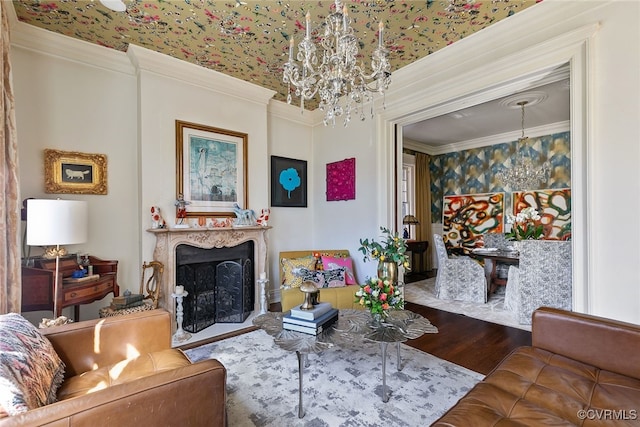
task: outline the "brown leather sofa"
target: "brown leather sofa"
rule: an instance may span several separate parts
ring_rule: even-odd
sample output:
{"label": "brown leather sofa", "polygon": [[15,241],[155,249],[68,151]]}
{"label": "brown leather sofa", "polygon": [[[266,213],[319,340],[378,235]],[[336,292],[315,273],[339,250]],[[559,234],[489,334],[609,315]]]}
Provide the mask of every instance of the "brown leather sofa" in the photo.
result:
{"label": "brown leather sofa", "polygon": [[225,400],[226,370],[219,361],[209,360],[191,363],[181,350],[171,349],[171,321],[168,311],[158,309],[129,315],[86,321],[45,329],[41,332],[47,337],[66,366],[64,382],[58,390],[58,402],[17,415],[0,419],[0,426],[174,426],[224,426],[226,422]]}
{"label": "brown leather sofa", "polygon": [[640,422],[640,332],[640,326],[589,315],[548,308],[540,308],[533,313],[532,328],[532,347],[519,347],[503,360],[487,377],[472,389],[432,426],[541,426],[545,425],[562,426],[638,426]]}

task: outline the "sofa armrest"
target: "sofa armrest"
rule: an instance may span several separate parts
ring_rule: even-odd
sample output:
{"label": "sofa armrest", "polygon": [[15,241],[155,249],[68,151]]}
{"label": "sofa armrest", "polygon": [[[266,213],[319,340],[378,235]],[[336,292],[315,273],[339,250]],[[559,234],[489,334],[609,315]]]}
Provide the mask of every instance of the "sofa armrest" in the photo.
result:
{"label": "sofa armrest", "polygon": [[539,348],[591,365],[623,375],[635,378],[640,378],[640,352],[637,351],[640,346],[640,325],[633,324],[595,316],[545,307],[536,310],[533,314],[532,323],[532,345]]}
{"label": "sofa armrest", "polygon": [[170,315],[166,310],[158,309],[138,313],[101,319],[96,319],[43,329],[42,333],[50,340],[57,353],[66,365],[65,379],[100,367],[112,365],[122,360],[132,358],[141,354],[145,354],[171,348],[171,328]]}
{"label": "sofa armrest", "polygon": [[218,360],[209,359],[187,366],[163,372],[82,396],[58,402],[15,416],[0,419],[0,427],[33,425],[44,426],[70,426],[91,425],[92,427],[134,425],[221,426],[225,426],[226,422],[225,402],[226,398],[226,370]]}

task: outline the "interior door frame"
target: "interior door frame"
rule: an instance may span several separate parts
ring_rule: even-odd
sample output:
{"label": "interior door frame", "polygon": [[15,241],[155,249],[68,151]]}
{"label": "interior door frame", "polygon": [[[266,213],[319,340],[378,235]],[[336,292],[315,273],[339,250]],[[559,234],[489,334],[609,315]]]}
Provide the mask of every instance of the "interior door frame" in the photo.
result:
{"label": "interior door frame", "polygon": [[[395,144],[395,140],[402,141],[402,126],[444,114],[521,91],[549,76],[565,64],[569,64],[570,87],[571,176],[572,199],[573,311],[592,313],[591,254],[589,243],[592,239],[589,224],[589,206],[593,203],[588,192],[591,166],[589,162],[588,152],[593,143],[592,121],[593,90],[592,67],[593,47],[592,38],[597,30],[597,24],[585,26],[508,55],[460,75],[453,73],[447,78],[432,81],[424,81],[420,89],[413,88],[413,99],[409,102],[390,102],[377,119],[379,141],[378,148],[379,170],[383,171],[378,182],[382,195],[378,211],[380,223],[398,225],[398,190],[395,183],[400,182],[402,144]],[[485,76],[482,85],[462,84],[479,75]],[[423,65],[429,70],[429,64],[426,60]],[[414,68],[413,73],[421,73]],[[438,64],[443,68],[447,64]]]}

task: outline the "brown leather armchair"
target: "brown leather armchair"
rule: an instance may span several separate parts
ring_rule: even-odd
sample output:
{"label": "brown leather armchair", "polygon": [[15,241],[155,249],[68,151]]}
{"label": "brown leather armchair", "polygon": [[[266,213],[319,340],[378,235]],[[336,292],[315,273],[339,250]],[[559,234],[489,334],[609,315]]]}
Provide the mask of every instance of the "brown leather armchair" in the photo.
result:
{"label": "brown leather armchair", "polygon": [[133,426],[152,425],[175,426],[224,426],[226,422],[226,370],[218,360],[207,360],[193,363],[179,350],[171,350],[171,321],[168,311],[158,309],[129,315],[79,322],[42,330],[66,365],[65,379],[59,390],[57,402],[19,415],[0,419],[0,427],[33,425],[44,426]]}

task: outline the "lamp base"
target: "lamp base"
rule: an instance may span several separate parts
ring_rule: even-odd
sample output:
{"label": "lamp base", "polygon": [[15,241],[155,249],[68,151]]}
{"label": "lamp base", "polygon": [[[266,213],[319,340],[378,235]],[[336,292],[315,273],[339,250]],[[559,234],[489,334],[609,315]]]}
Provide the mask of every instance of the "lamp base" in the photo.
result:
{"label": "lamp base", "polygon": [[44,253],[41,257],[48,259],[53,259],[57,257],[61,257],[66,256],[68,252],[67,252],[66,248],[62,248],[53,246],[52,247],[46,248]]}

